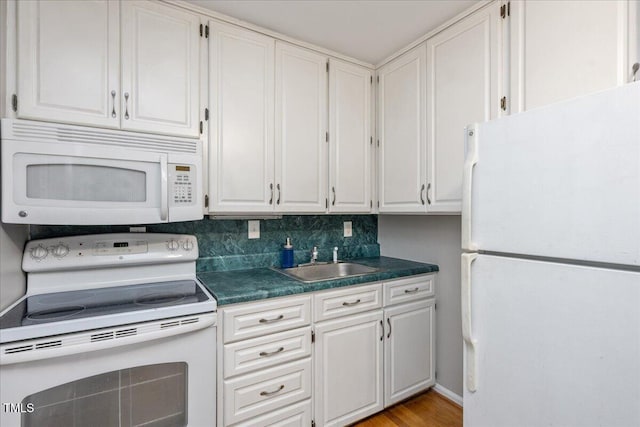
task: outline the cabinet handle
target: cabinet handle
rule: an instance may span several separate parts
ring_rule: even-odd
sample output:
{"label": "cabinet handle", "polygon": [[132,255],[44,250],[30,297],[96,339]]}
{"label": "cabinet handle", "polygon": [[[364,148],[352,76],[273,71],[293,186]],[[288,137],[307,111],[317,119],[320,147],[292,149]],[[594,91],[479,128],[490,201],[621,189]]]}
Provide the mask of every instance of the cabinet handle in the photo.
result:
{"label": "cabinet handle", "polygon": [[286,387],[283,385],[279,385],[281,386],[277,389],[271,392],[263,391],[259,394],[262,396],[270,396],[275,394],[283,390]]}
{"label": "cabinet handle", "polygon": [[277,204],[279,205],[280,204],[281,196],[281,189],[280,184],[277,184],[276,189],[277,187],[278,195],[276,203]]}
{"label": "cabinet handle", "polygon": [[380,341],[383,341],[384,335],[384,327],[383,322],[384,321],[380,320],[381,334]]}
{"label": "cabinet handle", "polygon": [[633,64],[632,69],[632,82],[635,82],[637,79],[637,72],[639,71],[640,67],[640,63],[637,62]]}
{"label": "cabinet handle", "polygon": [[428,183],[426,191],[427,202],[429,205],[431,204],[431,200],[429,196],[431,185],[431,183]]}
{"label": "cabinet handle", "polygon": [[359,299],[355,300],[357,301],[351,302],[343,302],[342,306],[348,306],[346,307],[354,306],[360,303],[362,301]]}
{"label": "cabinet handle", "polygon": [[276,322],[284,319],[284,314],[283,316],[282,314],[277,317],[272,319],[267,319],[263,318],[258,321],[261,323],[266,324]]}
{"label": "cabinet handle", "polygon": [[423,195],[425,188],[425,186],[424,183],[421,187],[420,192],[420,199],[423,206],[425,203],[425,201]]}
{"label": "cabinet handle", "polygon": [[263,357],[267,357],[272,356],[279,353],[284,351],[284,347],[281,347],[277,349],[277,350],[269,352],[261,352],[260,351],[259,356]]}
{"label": "cabinet handle", "polygon": [[389,331],[387,335],[387,338],[391,338],[390,337],[392,331],[392,327],[390,322],[390,318],[387,318],[387,322],[389,327]]}
{"label": "cabinet handle", "polygon": [[404,292],[406,294],[410,294],[415,293],[419,291],[419,289],[417,286],[416,288],[409,290],[410,289],[405,289]]}
{"label": "cabinet handle", "polygon": [[116,118],[115,103],[116,91],[114,90],[111,91],[112,101],[112,112],[111,114],[112,118]]}
{"label": "cabinet handle", "polygon": [[125,103],[125,114],[124,116],[127,121],[129,118],[128,107],[128,103],[129,93],[127,92],[124,93]]}
{"label": "cabinet handle", "polygon": [[336,194],[335,187],[332,187],[333,198],[332,202],[332,206],[335,206],[336,200]]}
{"label": "cabinet handle", "polygon": [[273,204],[273,196],[274,194],[273,183],[270,183],[270,191],[271,193],[269,203],[270,205]]}

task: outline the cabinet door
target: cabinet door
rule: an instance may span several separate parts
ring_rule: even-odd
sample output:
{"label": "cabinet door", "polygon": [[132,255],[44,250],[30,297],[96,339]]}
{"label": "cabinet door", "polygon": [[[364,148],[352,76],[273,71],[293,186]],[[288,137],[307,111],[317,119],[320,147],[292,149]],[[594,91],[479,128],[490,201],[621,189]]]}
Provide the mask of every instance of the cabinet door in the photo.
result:
{"label": "cabinet door", "polygon": [[449,27],[427,41],[427,185],[425,197],[427,201],[427,212],[461,213],[462,173],[464,157],[464,129],[466,125],[489,120],[498,117],[499,102],[501,43],[500,29],[502,24],[499,12],[500,4],[496,1],[465,19]]}
{"label": "cabinet door", "polygon": [[379,212],[425,212],[425,199],[426,181],[425,177],[426,121],[425,107],[426,53],[425,45],[420,45],[379,69],[379,140],[380,144],[379,159]]}
{"label": "cabinet door", "polygon": [[274,39],[231,25],[210,21],[209,68],[210,72],[209,97],[211,109],[209,161],[209,184],[212,212],[259,212],[272,211],[275,204],[274,159]]}
{"label": "cabinet door", "polygon": [[526,1],[510,3],[511,43],[511,87],[512,103],[511,112],[521,112],[529,109],[622,84],[628,81],[631,73],[628,57],[630,39],[627,34],[629,24],[637,26],[637,18],[629,19],[629,9],[633,2],[608,0],[580,2],[569,0],[555,1]]}
{"label": "cabinet door", "polygon": [[199,32],[200,20],[197,15],[155,2],[126,0],[122,2],[122,88],[121,99],[123,112],[121,126],[125,129],[194,137],[199,137],[199,112],[200,68],[199,55],[200,37]]}
{"label": "cabinet door", "polygon": [[330,212],[370,212],[372,207],[371,190],[371,165],[370,161],[372,140],[371,131],[371,98],[372,74],[369,69],[331,58],[329,77],[329,140],[330,196],[329,208]]}
{"label": "cabinet door", "polygon": [[276,210],[287,212],[326,212],[327,162],[327,144],[326,140],[327,124],[327,57],[283,42],[276,42],[276,178],[277,186]]}
{"label": "cabinet door", "polygon": [[386,341],[385,346],[385,371],[384,403],[387,407],[435,384],[435,322],[434,299],[404,304],[385,310]]}
{"label": "cabinet door", "polygon": [[105,0],[88,2],[66,1],[19,1],[18,5],[18,117],[115,128],[119,126],[119,109],[116,104],[119,100],[119,3]]}
{"label": "cabinet door", "polygon": [[383,409],[382,382],[383,358],[383,345],[382,310],[349,316],[335,320],[323,322],[316,325],[316,347],[314,357],[315,368],[314,397],[316,426],[341,426],[351,423]]}

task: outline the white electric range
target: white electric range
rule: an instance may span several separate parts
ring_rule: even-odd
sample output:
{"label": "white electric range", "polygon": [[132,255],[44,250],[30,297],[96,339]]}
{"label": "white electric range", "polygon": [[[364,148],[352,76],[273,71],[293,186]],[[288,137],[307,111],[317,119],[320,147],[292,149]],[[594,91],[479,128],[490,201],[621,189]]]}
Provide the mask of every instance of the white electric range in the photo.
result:
{"label": "white electric range", "polygon": [[199,253],[195,236],[166,234],[129,233],[80,236],[30,241],[26,246],[23,259],[23,269],[27,274],[27,293],[0,314],[0,425],[24,426],[41,425],[106,425],[133,426],[148,423],[160,423],[167,426],[215,426],[216,313],[217,303],[195,276],[195,263]]}

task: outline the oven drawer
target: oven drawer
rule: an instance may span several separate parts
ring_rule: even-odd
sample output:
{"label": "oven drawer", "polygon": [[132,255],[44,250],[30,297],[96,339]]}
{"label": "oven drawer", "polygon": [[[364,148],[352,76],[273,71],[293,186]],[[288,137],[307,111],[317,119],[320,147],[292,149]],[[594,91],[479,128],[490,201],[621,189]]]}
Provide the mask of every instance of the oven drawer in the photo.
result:
{"label": "oven drawer", "polygon": [[235,307],[223,309],[223,327],[224,333],[223,337],[225,343],[256,337],[309,325],[310,321],[310,296],[302,296],[245,304]]}
{"label": "oven drawer", "polygon": [[310,356],[311,352],[311,327],[293,330],[224,345],[224,377],[226,378],[269,367],[305,357]]}
{"label": "oven drawer", "polygon": [[332,291],[324,292],[314,295],[314,321],[321,321],[338,317],[362,312],[382,307],[382,286],[379,282],[378,284],[354,287]]}
{"label": "oven drawer", "polygon": [[435,295],[434,284],[435,274],[431,274],[422,276],[407,278],[385,283],[383,287],[384,291],[384,303],[385,307],[390,305],[432,297]]}
{"label": "oven drawer", "polygon": [[304,401],[269,413],[262,416],[250,419],[233,426],[236,427],[270,427],[274,426],[283,427],[307,427],[311,425],[312,418],[311,415],[311,400],[309,399]]}
{"label": "oven drawer", "polygon": [[224,381],[224,424],[229,425],[253,418],[296,402],[307,399],[311,396],[311,362],[310,357],[302,360],[248,374],[238,378]]}

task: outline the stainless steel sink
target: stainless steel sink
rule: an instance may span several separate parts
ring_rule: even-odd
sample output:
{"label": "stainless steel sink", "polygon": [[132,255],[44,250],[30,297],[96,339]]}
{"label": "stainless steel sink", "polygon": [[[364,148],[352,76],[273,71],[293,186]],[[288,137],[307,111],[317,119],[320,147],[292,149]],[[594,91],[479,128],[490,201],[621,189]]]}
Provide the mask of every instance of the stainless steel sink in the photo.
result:
{"label": "stainless steel sink", "polygon": [[379,269],[355,263],[345,262],[337,263],[321,263],[302,265],[293,268],[279,269],[275,268],[276,271],[306,283],[356,276],[373,273],[379,271]]}

